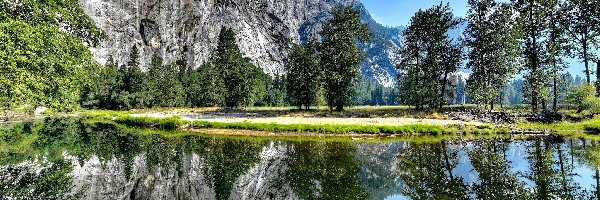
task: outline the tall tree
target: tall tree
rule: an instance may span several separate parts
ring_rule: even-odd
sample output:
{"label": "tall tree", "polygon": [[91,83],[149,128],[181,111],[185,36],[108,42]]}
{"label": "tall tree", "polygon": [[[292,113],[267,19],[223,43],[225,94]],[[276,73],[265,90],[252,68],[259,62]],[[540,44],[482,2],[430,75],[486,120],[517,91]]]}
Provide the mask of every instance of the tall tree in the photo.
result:
{"label": "tall tree", "polygon": [[217,65],[212,61],[210,61],[205,64],[201,66],[193,72],[190,76],[189,89],[188,87],[191,105],[196,107],[205,106],[217,106],[224,105],[225,97],[225,88],[224,81]]}
{"label": "tall tree", "polygon": [[321,62],[324,72],[324,78],[326,93],[326,97],[329,108],[341,111],[350,103],[354,82],[359,78],[360,74],[359,63],[365,58],[364,54],[355,44],[356,41],[366,42],[370,35],[368,26],[360,21],[360,12],[354,8],[349,7],[339,7],[334,9],[332,14],[333,18],[323,23],[323,30],[320,34],[324,37],[321,47]]}
{"label": "tall tree", "polygon": [[444,5],[440,4],[424,11],[420,9],[411,19],[411,24],[403,33],[405,41],[404,49],[400,52],[403,58],[397,68],[401,71],[399,76],[400,92],[400,97],[404,103],[415,106],[418,109],[423,109],[426,105],[432,108],[439,107],[442,103],[446,101],[446,86],[449,73],[455,72],[461,60],[462,48],[454,43],[447,35],[449,30],[457,27],[461,22],[454,17],[448,4]]}
{"label": "tall tree", "polygon": [[472,73],[468,81],[467,90],[472,96],[473,100],[478,103],[490,104],[493,110],[494,99],[500,95],[503,87],[517,71],[518,43],[514,20],[512,16],[513,11],[509,4],[503,3],[499,3],[493,0],[468,0],[470,8],[467,16],[468,24],[465,43],[469,48],[468,54],[469,60],[467,67],[471,69]]}
{"label": "tall tree", "polygon": [[567,48],[566,43],[568,43],[568,39],[565,37],[567,30],[565,25],[561,22],[564,18],[563,12],[560,5],[558,1],[552,1],[551,8],[548,19],[549,29],[548,37],[546,41],[547,56],[545,62],[548,65],[550,65],[550,75],[552,78],[552,90],[553,102],[552,107],[553,111],[558,112],[559,88],[561,72],[565,67],[565,63],[563,58],[567,53]]}
{"label": "tall tree", "polygon": [[547,36],[548,28],[547,19],[550,15],[555,0],[511,0],[518,14],[518,22],[521,29],[520,32],[522,33],[520,39],[527,73],[525,76],[527,84],[526,87],[529,94],[532,112],[537,112],[540,104],[545,105],[543,102],[546,80],[548,79],[546,66],[542,62],[546,52],[543,46],[543,41]]}
{"label": "tall tree", "polygon": [[292,105],[293,105],[301,109],[304,108],[308,110],[313,105],[316,103],[317,96],[317,91],[319,90],[322,77],[322,71],[320,68],[319,57],[316,51],[315,43],[312,39],[306,47],[299,45],[294,46],[289,57],[289,63],[286,70],[288,75],[287,78],[287,88],[290,95]]}
{"label": "tall tree", "polygon": [[123,75],[123,91],[126,91],[128,93],[129,105],[137,108],[141,108],[146,106],[151,102],[152,98],[145,95],[144,91],[145,87],[144,86],[146,80],[146,74],[141,70],[139,58],[139,53],[138,49],[136,45],[134,45],[130,53],[129,59],[125,68],[120,70]]}
{"label": "tall tree", "polygon": [[600,24],[600,17],[598,14],[598,9],[600,9],[600,1],[596,0],[566,0],[562,6],[563,10],[562,14],[565,16],[564,24],[567,28],[569,34],[570,40],[573,44],[573,49],[578,58],[583,60],[585,68],[586,78],[587,83],[591,85],[591,79],[590,74],[592,73],[589,67],[589,62],[594,58],[593,51],[594,47],[598,45],[598,39],[600,32],[600,27],[597,25]]}
{"label": "tall tree", "polygon": [[230,28],[222,28],[219,37],[218,45],[216,51],[215,63],[218,67],[222,74],[226,91],[225,96],[225,106],[234,108],[251,105],[261,96],[261,89],[260,85],[263,85],[263,74],[262,70],[250,62],[250,59],[243,57],[241,51],[236,43],[234,31]]}

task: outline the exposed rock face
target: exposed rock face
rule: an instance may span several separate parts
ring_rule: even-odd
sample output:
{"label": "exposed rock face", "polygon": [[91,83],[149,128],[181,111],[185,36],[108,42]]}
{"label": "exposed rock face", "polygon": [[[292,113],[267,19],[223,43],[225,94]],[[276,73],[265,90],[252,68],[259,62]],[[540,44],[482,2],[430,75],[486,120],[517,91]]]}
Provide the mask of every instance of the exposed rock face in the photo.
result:
{"label": "exposed rock face", "polygon": [[125,174],[125,170],[126,164],[116,158],[109,161],[101,162],[96,155],[84,162],[82,166],[76,165],[70,175],[72,177],[71,196],[83,199],[215,199],[216,194],[213,186],[208,179],[205,173],[207,167],[202,159],[198,155],[192,154],[183,156],[181,164],[182,169],[179,173],[174,167],[148,167],[145,155],[136,156],[132,164],[132,171],[129,177]]}
{"label": "exposed rock face", "polygon": [[299,199],[299,197],[295,194],[289,184],[280,180],[282,175],[288,170],[286,160],[287,146],[278,142],[271,142],[270,145],[264,147],[260,155],[261,160],[258,164],[251,168],[248,172],[237,178],[235,184],[229,199],[243,200],[260,199]]}
{"label": "exposed rock face", "polygon": [[153,54],[157,53],[163,56],[165,62],[169,63],[181,58],[185,59],[193,66],[198,67],[205,62],[216,45],[220,27],[231,27],[237,34],[237,38],[241,51],[268,74],[285,73],[284,68],[290,49],[294,43],[300,43],[310,37],[316,36],[321,29],[321,22],[330,17],[330,11],[337,5],[357,5],[363,13],[363,20],[374,26],[378,26],[377,31],[384,34],[376,34],[367,45],[360,45],[367,53],[367,58],[361,67],[363,74],[373,77],[385,86],[393,86],[396,74],[394,64],[397,60],[397,52],[400,43],[399,29],[383,27],[372,20],[358,0],[161,0],[79,0],[85,11],[109,37],[99,47],[90,49],[96,59],[103,65],[111,54],[121,65],[126,62],[133,44],[140,48],[141,66],[148,65]]}

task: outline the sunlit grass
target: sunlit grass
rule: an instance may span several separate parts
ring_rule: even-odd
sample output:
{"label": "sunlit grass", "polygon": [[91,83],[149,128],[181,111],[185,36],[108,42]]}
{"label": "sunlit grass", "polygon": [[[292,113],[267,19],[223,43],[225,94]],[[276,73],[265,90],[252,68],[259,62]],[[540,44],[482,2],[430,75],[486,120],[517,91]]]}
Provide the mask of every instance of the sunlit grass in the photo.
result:
{"label": "sunlit grass", "polygon": [[308,133],[331,134],[337,134],[341,135],[348,134],[396,135],[403,136],[429,136],[452,135],[470,135],[468,134],[481,135],[508,134],[508,129],[503,127],[495,127],[491,125],[484,125],[474,126],[470,125],[464,126],[456,126],[452,125],[448,126],[416,124],[398,126],[378,125],[355,125],[333,124],[289,124],[267,123],[233,122],[223,122],[193,121],[183,120],[178,117],[161,118],[145,117],[137,117],[125,115],[114,118],[116,123],[134,127],[162,129],[163,130],[175,130],[184,128],[203,129],[220,129],[243,130],[283,133]]}

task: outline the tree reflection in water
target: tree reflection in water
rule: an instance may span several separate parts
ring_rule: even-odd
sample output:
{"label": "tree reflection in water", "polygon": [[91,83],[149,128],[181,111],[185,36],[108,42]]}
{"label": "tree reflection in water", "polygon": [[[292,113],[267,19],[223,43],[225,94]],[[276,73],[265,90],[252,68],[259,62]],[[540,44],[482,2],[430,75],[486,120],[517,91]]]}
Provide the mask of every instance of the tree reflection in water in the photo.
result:
{"label": "tree reflection in water", "polygon": [[205,136],[175,132],[124,129],[111,124],[91,123],[77,119],[48,119],[43,122],[17,124],[0,128],[0,199],[11,198],[51,199],[62,198],[88,199],[93,198],[172,199],[385,199],[597,199],[600,185],[600,141],[568,139],[564,141],[540,140],[507,142],[485,139],[472,142],[449,141],[416,143],[411,142],[369,143],[296,141]]}

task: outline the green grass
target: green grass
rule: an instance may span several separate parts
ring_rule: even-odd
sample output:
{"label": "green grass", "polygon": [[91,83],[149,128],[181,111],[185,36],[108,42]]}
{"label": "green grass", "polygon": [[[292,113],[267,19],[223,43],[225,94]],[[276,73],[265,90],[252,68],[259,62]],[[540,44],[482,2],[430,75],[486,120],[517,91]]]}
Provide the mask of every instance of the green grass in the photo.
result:
{"label": "green grass", "polygon": [[[174,130],[182,128],[209,129],[219,129],[246,130],[266,132],[308,133],[331,134],[337,134],[341,135],[348,134],[376,134],[410,136],[427,136],[456,135],[460,133],[464,135],[471,133],[476,135],[483,134],[487,135],[500,134],[507,134],[509,129],[503,128],[496,128],[490,125],[470,126],[458,127],[460,126],[447,126],[416,124],[397,126],[376,125],[372,126],[360,125],[320,124],[289,124],[267,123],[233,122],[228,123],[224,122],[195,121],[182,120],[178,117],[161,118],[143,117],[135,117],[126,115],[117,117],[114,120],[116,123],[134,127],[162,129],[163,130]],[[469,128],[469,131],[464,130]]]}
{"label": "green grass", "polygon": [[566,135],[573,134],[579,132],[583,132],[585,131],[589,133],[596,134],[600,134],[600,117],[596,117],[592,119],[579,122],[560,122],[547,124],[541,123],[526,123],[517,125],[517,127],[526,130],[551,130],[556,131],[561,134]]}

